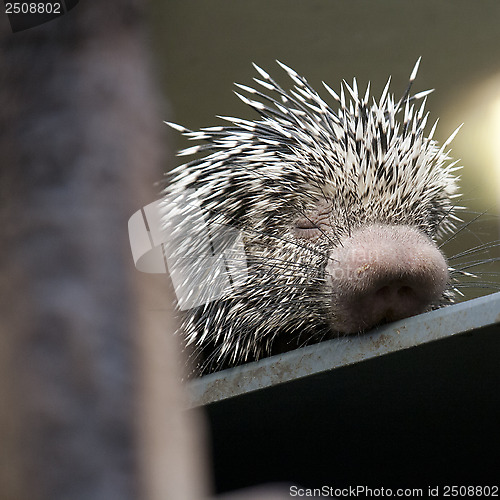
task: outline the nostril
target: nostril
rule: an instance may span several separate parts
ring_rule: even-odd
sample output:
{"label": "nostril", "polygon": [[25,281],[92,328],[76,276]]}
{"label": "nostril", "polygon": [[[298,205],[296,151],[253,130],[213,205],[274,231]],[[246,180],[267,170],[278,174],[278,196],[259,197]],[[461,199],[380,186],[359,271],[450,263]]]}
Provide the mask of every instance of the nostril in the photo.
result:
{"label": "nostril", "polygon": [[411,287],[406,285],[402,285],[404,286],[399,287],[397,291],[398,296],[402,297],[403,298],[413,297],[415,294],[414,289]]}
{"label": "nostril", "polygon": [[419,298],[415,288],[410,284],[406,284],[396,281],[387,283],[377,288],[371,294],[368,289],[365,293],[364,304],[371,310],[371,314],[374,320],[386,322],[387,321],[393,321],[420,312],[422,308],[422,302]]}
{"label": "nostril", "polygon": [[374,294],[377,298],[382,299],[388,299],[392,297],[396,298],[405,299],[410,298],[415,296],[415,292],[412,286],[406,285],[400,285],[393,283],[386,285],[382,286],[375,291]]}

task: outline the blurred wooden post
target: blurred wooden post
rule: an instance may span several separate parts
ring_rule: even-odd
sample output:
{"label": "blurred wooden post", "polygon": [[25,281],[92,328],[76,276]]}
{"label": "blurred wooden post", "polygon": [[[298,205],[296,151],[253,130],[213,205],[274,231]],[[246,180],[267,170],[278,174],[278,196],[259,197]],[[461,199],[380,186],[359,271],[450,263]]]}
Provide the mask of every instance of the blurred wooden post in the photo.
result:
{"label": "blurred wooden post", "polygon": [[154,199],[153,181],[160,179],[162,150],[160,101],[151,79],[149,53],[144,40],[144,6],[141,0],[112,0],[105,2],[80,2],[71,12],[47,24],[12,35],[5,16],[0,19],[0,61],[2,66],[0,93],[0,494],[1,500],[60,500],[201,499],[204,486],[196,429],[181,411],[182,391],[178,383],[178,348],[167,332],[172,329],[165,280],[141,276],[132,265],[126,225],[131,214]]}

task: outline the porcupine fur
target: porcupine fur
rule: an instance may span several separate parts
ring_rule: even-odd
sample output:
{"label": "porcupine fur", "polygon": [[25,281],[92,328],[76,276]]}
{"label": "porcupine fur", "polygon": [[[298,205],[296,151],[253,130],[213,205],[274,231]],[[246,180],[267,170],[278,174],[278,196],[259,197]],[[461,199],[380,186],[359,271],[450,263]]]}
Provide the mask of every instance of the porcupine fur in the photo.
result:
{"label": "porcupine fur", "polygon": [[[332,325],[331,292],[325,270],[333,250],[341,247],[346,238],[358,229],[379,224],[414,228],[435,243],[454,230],[457,218],[453,199],[458,196],[455,173],[458,167],[449,157],[448,146],[456,132],[441,146],[433,139],[437,121],[425,135],[428,113],[424,112],[427,92],[411,95],[410,90],[418,68],[419,60],[411,75],[408,87],[402,98],[397,100],[389,91],[390,77],[378,102],[370,96],[370,84],[362,95],[354,79],[352,87],[344,81],[338,94],[324,84],[337,107],[336,111],[294,70],[278,62],[294,83],[293,89],[285,92],[263,69],[254,65],[261,78],[253,79],[267,94],[243,85],[236,85],[252,98],[235,93],[261,116],[255,121],[221,116],[229,125],[203,128],[196,133],[178,125],[170,124],[189,139],[203,143],[181,151],[179,155],[205,154],[171,171],[163,220],[176,220],[174,232],[181,237],[174,245],[174,253],[196,261],[208,230],[212,254],[219,255],[241,235],[245,252],[233,258],[245,260],[246,272],[232,280],[230,293],[210,301],[213,276],[194,280],[188,286],[209,297],[203,303],[184,312],[182,331],[187,344],[192,346],[201,372],[211,371],[338,335]],[[452,268],[441,297],[429,304],[427,309],[433,309],[452,302],[455,293]],[[189,192],[183,203],[171,202]]]}

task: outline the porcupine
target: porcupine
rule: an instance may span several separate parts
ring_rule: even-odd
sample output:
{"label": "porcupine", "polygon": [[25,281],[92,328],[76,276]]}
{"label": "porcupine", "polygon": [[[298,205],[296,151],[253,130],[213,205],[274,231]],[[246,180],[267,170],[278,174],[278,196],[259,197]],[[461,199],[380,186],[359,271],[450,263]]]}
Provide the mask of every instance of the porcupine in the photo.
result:
{"label": "porcupine", "polygon": [[[190,139],[205,142],[179,152],[183,155],[209,153],[172,170],[170,185],[166,188],[163,220],[171,225],[173,253],[197,266],[197,272],[189,271],[183,275],[184,296],[194,291],[203,298],[185,313],[182,328],[187,344],[192,344],[201,373],[230,366],[344,334],[358,334],[378,325],[424,312],[454,302],[456,274],[438,247],[438,242],[455,229],[458,220],[454,200],[457,194],[456,162],[449,157],[448,147],[456,132],[441,146],[433,139],[437,121],[426,136],[425,132],[428,116],[425,107],[428,91],[411,95],[411,87],[418,71],[419,59],[411,74],[409,84],[401,100],[389,93],[390,77],[378,102],[370,97],[370,83],[364,94],[359,93],[355,78],[352,87],[344,81],[339,94],[323,84],[338,108],[335,112],[298,73],[278,61],[295,85],[289,92],[282,89],[262,68],[254,65],[261,78],[253,78],[267,93],[243,85],[235,84],[252,98],[235,93],[261,116],[257,121],[221,116],[229,125],[203,128],[197,133],[175,124],[168,123]],[[232,253],[233,263],[242,262],[244,272],[230,274],[230,287],[223,293],[214,293],[215,282],[228,270],[228,251],[238,240],[241,252]],[[226,255],[225,268],[200,258],[208,246],[214,257]]]}

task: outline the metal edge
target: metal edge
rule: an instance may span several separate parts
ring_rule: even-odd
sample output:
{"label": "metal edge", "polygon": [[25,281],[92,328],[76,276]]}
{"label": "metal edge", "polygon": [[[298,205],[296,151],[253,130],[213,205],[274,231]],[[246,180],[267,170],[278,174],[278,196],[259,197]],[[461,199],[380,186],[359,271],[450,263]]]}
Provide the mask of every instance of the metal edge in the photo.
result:
{"label": "metal edge", "polygon": [[188,387],[189,406],[194,407],[204,405],[265,388],[345,366],[440,339],[449,337],[500,322],[500,292],[433,311],[383,326],[363,335],[342,337],[297,349],[289,352],[244,365],[211,374],[189,382]]}

